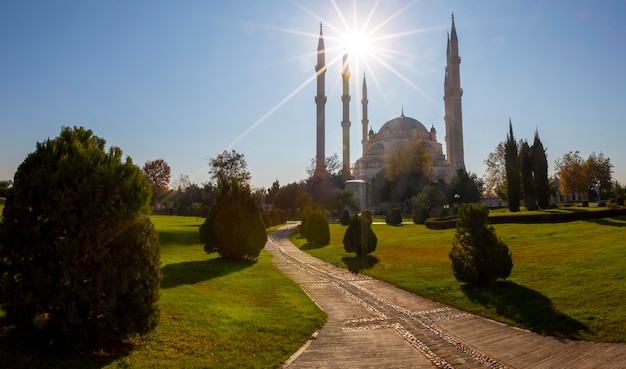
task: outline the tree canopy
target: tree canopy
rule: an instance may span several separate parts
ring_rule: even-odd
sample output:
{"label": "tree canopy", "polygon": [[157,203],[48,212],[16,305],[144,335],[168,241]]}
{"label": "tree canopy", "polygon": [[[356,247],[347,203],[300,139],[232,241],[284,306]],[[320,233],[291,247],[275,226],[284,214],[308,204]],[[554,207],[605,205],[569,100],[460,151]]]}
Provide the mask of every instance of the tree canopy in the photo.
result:
{"label": "tree canopy", "polygon": [[170,180],[171,171],[170,167],[166,161],[162,159],[157,159],[152,161],[147,161],[144,165],[141,170],[143,174],[149,182],[152,190],[153,198],[156,198],[167,191]]}
{"label": "tree canopy", "polygon": [[209,164],[210,168],[209,173],[212,180],[218,184],[225,181],[228,181],[233,179],[238,181],[243,186],[248,186],[251,178],[250,173],[247,168],[247,163],[243,154],[239,153],[234,150],[229,151],[225,150],[223,152],[215,157],[210,159]]}

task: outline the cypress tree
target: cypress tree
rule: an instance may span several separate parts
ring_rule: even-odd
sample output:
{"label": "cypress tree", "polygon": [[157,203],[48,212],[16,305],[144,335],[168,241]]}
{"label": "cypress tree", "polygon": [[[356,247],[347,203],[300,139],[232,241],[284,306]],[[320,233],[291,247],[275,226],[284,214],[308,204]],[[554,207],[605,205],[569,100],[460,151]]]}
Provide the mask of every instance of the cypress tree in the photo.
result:
{"label": "cypress tree", "polygon": [[548,165],[546,152],[539,137],[537,129],[535,133],[533,145],[531,151],[533,165],[534,183],[538,206],[543,209],[547,209],[549,207],[550,187],[548,176]]}
{"label": "cypress tree", "polygon": [[513,133],[511,120],[509,120],[509,126],[510,130],[505,143],[505,159],[507,182],[508,206],[510,212],[517,212],[521,209],[519,208],[520,196],[520,173],[518,153],[518,148]]}
{"label": "cypress tree", "polygon": [[533,170],[533,160],[530,146],[526,140],[524,140],[520,148],[519,157],[523,188],[524,202],[527,210],[536,210],[537,204],[534,185]]}

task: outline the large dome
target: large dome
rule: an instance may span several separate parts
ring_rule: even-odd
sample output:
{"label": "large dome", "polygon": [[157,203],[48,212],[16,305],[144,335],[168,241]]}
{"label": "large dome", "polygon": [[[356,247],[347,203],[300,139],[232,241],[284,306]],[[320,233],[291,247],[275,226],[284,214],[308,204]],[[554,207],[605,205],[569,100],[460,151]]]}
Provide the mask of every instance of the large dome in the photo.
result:
{"label": "large dome", "polygon": [[422,123],[415,119],[403,115],[393,119],[385,123],[381,128],[379,132],[382,132],[387,130],[391,131],[406,130],[416,129],[419,131],[429,132]]}

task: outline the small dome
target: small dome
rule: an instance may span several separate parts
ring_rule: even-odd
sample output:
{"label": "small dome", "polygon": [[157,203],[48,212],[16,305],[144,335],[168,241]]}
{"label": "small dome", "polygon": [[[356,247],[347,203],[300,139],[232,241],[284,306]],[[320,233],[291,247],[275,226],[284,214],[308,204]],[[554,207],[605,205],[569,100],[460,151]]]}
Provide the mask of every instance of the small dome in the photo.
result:
{"label": "small dome", "polygon": [[416,129],[419,131],[429,132],[422,123],[415,119],[403,115],[393,119],[385,123],[382,127],[379,132],[382,132],[386,130],[390,130],[394,131],[399,130],[407,130]]}

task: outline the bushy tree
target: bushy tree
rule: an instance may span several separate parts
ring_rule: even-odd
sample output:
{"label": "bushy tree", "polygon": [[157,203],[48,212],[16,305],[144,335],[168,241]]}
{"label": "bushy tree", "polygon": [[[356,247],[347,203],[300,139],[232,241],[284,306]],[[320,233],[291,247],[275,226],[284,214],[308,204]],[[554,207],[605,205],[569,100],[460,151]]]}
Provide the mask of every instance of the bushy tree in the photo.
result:
{"label": "bushy tree", "polygon": [[350,222],[344,235],[343,242],[344,248],[346,252],[354,252],[359,256],[363,257],[375,251],[377,244],[377,237],[371,227],[371,223],[367,216],[363,214],[355,214],[350,218]]}
{"label": "bushy tree", "polygon": [[0,197],[5,197],[7,196],[9,191],[12,186],[13,183],[12,180],[0,180]]}
{"label": "bushy tree", "polygon": [[308,215],[306,224],[305,233],[306,241],[320,245],[328,245],[330,242],[330,230],[329,226],[328,219],[325,213],[321,211],[316,211]]}
{"label": "bushy tree", "polygon": [[147,161],[142,168],[142,172],[149,182],[152,190],[153,199],[153,203],[157,201],[160,196],[168,191],[168,185],[170,181],[171,170],[170,167],[166,161],[161,159],[151,161]]}
{"label": "bushy tree", "polygon": [[400,209],[396,208],[394,208],[387,214],[386,219],[386,224],[396,226],[402,224],[402,218]]}
{"label": "bushy tree", "polygon": [[116,343],[131,335],[147,333],[157,325],[159,317],[158,301],[161,276],[157,233],[149,218],[150,184],[129,157],[122,161],[122,151],[114,146],[105,151],[105,141],[86,129],[63,127],[59,137],[37,144],[34,152],[28,155],[18,168],[3,213],[3,222],[0,226],[0,259],[2,263],[0,283],[1,297],[7,320],[21,332],[30,332],[45,342],[81,350]]}
{"label": "bushy tree", "polygon": [[209,173],[213,181],[219,185],[220,182],[227,181],[234,179],[238,181],[243,186],[249,185],[251,177],[250,173],[247,169],[247,163],[243,154],[239,153],[234,150],[228,151],[224,150],[221,154],[217,155],[215,158],[211,158],[209,164],[210,168]]}
{"label": "bushy tree", "polygon": [[509,277],[513,266],[512,257],[507,246],[497,236],[493,227],[488,224],[488,211],[485,205],[469,204],[463,204],[459,207],[457,226],[452,249],[449,254],[452,264],[453,272],[456,279],[469,285],[490,285],[499,279],[505,279]]}
{"label": "bushy tree", "polygon": [[482,180],[474,173],[468,173],[465,168],[462,167],[457,170],[456,174],[451,181],[447,191],[448,202],[453,204],[458,202],[471,203],[475,203],[479,201],[481,193],[483,192],[484,184]]}
{"label": "bushy tree", "polygon": [[489,153],[488,158],[483,162],[486,166],[486,171],[483,178],[485,187],[487,194],[495,194],[506,201],[507,197],[507,183],[506,179],[505,144],[500,142],[493,153]]}
{"label": "bushy tree", "polygon": [[200,228],[200,242],[204,245],[204,249],[208,254],[216,252],[223,258],[229,260],[255,260],[263,249],[267,240],[264,225],[258,205],[248,186],[242,184],[236,179],[224,179],[219,184],[215,202],[211,207],[205,221]]}
{"label": "bushy tree", "polygon": [[509,119],[509,133],[505,142],[505,166],[506,172],[507,194],[509,211],[513,212],[517,212],[520,210],[519,203],[521,198],[520,194],[521,184],[517,142],[515,140],[513,133],[512,124]]}

